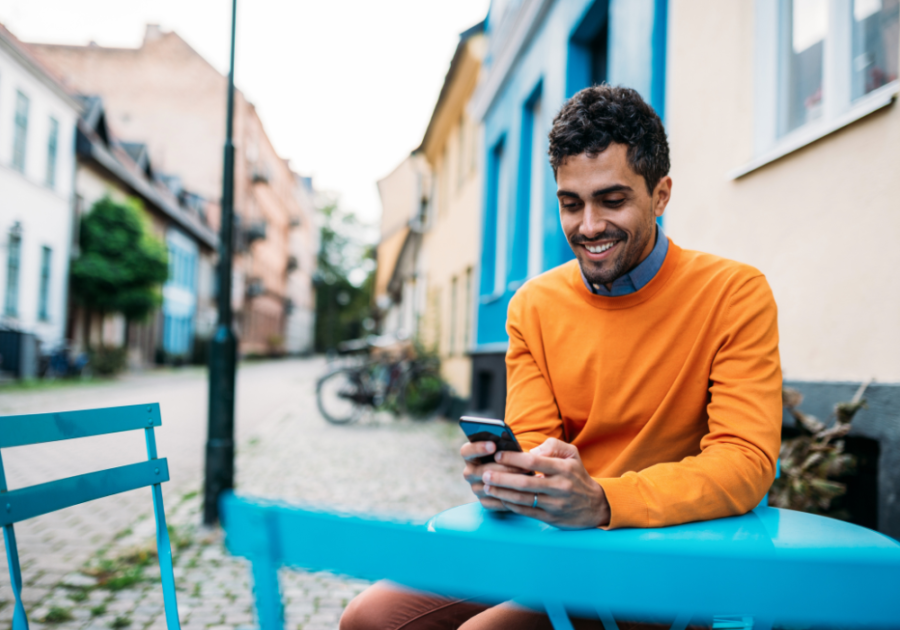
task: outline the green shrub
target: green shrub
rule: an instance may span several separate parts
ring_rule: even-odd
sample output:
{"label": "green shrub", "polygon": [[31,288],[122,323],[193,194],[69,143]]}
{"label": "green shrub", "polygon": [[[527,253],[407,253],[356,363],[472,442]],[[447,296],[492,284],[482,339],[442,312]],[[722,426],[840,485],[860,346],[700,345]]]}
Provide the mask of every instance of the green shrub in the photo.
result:
{"label": "green shrub", "polygon": [[94,374],[101,376],[112,376],[124,371],[127,365],[127,348],[114,348],[103,347],[92,350],[89,354],[89,365]]}

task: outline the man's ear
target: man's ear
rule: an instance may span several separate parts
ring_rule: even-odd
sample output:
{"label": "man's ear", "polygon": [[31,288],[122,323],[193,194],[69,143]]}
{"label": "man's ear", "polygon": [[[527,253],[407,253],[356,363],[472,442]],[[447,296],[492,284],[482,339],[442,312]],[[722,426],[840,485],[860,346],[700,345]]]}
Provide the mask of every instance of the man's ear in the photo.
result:
{"label": "man's ear", "polygon": [[668,203],[671,199],[672,187],[673,184],[671,176],[664,176],[657,184],[653,196],[653,206],[654,216],[659,217],[663,215]]}

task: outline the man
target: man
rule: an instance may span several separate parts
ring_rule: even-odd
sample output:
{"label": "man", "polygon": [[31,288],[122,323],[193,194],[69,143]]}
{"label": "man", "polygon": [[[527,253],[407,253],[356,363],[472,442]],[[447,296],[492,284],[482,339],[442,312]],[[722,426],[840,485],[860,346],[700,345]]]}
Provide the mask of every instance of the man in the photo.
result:
{"label": "man", "polygon": [[[496,452],[495,463],[481,465],[478,458],[496,451],[491,441],[463,445],[464,476],[485,509],[515,512],[565,528],[658,527],[745,513],[761,502],[773,480],[780,442],[781,386],[776,307],[764,275],[749,266],[676,246],[656,225],[672,195],[667,139],[660,119],[634,90],[603,85],[580,91],[559,111],[550,134],[550,159],[556,178],[562,228],[577,259],[530,280],[512,297],[508,314],[508,388],[506,417],[525,453]],[[504,628],[550,628],[547,617],[509,603],[494,607],[405,591],[387,584],[376,584],[348,606],[342,624],[343,629]],[[598,621],[579,620],[575,627],[601,627]]]}

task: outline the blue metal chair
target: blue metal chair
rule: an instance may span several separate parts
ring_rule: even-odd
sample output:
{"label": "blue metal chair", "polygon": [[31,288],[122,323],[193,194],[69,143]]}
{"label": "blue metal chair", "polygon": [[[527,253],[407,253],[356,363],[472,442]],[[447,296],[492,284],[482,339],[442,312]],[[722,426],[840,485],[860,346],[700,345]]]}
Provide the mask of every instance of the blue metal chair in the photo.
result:
{"label": "blue metal chair", "polygon": [[533,519],[512,515],[498,516],[473,503],[448,510],[431,520],[427,526],[369,519],[225,495],[221,509],[229,551],[251,560],[260,630],[281,630],[284,620],[276,570],[282,565],[375,579],[385,578],[406,586],[453,597],[476,597],[490,603],[514,599],[531,607],[546,610],[556,630],[572,630],[567,614],[598,612],[606,630],[615,630],[614,618],[675,620],[672,629],[681,630],[693,619],[720,628],[770,628],[772,622],[810,624],[895,627],[900,616],[900,543],[876,532],[836,520],[789,510],[760,507],[742,516],[657,529],[562,531]]}
{"label": "blue metal chair", "polygon": [[14,600],[12,630],[28,630],[28,621],[22,601],[22,581],[14,528],[14,523],[100,498],[144,487],[151,486],[156,522],[157,548],[164,599],[166,621],[169,630],[180,630],[177,607],[170,542],[165,520],[161,483],[170,480],[166,458],[158,459],[154,432],[154,428],[161,425],[159,404],[149,404],[43,414],[0,416],[0,449],[142,429],[145,433],[148,461],[108,469],[8,491],[1,455],[0,460],[0,524],[3,528]]}

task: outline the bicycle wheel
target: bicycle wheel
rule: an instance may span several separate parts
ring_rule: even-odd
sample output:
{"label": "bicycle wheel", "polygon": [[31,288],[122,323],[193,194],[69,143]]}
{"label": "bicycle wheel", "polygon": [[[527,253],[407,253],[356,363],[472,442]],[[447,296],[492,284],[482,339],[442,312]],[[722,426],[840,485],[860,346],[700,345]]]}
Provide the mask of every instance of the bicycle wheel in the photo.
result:
{"label": "bicycle wheel", "polygon": [[356,421],[362,413],[364,393],[359,370],[350,368],[339,368],[325,375],[318,380],[316,391],[317,405],[320,412],[327,421],[334,424],[346,424]]}

